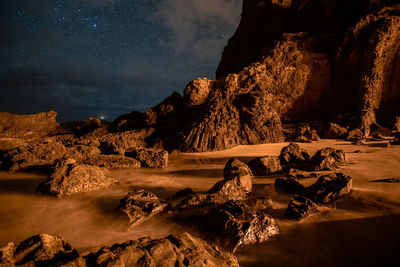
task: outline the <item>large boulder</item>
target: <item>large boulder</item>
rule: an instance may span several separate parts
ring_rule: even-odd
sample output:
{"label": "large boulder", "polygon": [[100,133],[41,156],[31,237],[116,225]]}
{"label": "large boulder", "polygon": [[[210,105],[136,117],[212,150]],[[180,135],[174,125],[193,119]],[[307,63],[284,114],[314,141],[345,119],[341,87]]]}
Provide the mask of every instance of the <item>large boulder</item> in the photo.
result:
{"label": "large boulder", "polygon": [[154,194],[150,192],[143,190],[139,190],[137,191],[128,193],[127,196],[120,200],[120,203],[117,208],[118,212],[123,215],[128,217],[129,222],[131,226],[138,224],[151,217],[163,211],[168,205],[167,203],[161,200]]}
{"label": "large boulder", "polygon": [[45,234],[41,234],[30,237],[17,245],[10,243],[0,249],[0,266],[13,266],[17,265],[30,266],[59,266],[70,263],[79,257],[78,252],[68,243],[60,237],[55,237]]}
{"label": "large boulder", "polygon": [[41,137],[51,134],[55,133],[59,125],[56,121],[57,112],[52,111],[45,113],[41,113],[29,115],[18,115],[10,113],[4,112],[0,112],[0,137],[20,138]]}
{"label": "large boulder", "polygon": [[68,159],[58,162],[54,169],[53,173],[50,174],[47,180],[38,185],[37,192],[53,195],[59,197],[66,197],[75,194],[96,191],[107,187],[114,183],[114,179],[111,178],[109,173],[106,169],[94,166],[79,164],[73,159]]}
{"label": "large boulder", "polygon": [[4,156],[4,161],[6,165],[11,171],[15,171],[26,170],[30,168],[47,168],[52,165],[58,160],[62,159],[66,155],[66,150],[65,146],[60,143],[52,141],[46,141],[44,142],[34,143],[27,146],[23,146],[15,148],[6,152]]}
{"label": "large boulder", "polygon": [[300,147],[299,145],[294,143],[290,143],[289,145],[283,148],[282,149],[279,158],[281,162],[281,164],[299,164],[303,163],[310,158],[310,156],[306,150],[301,148]]}
{"label": "large boulder", "polygon": [[115,244],[110,247],[102,247],[95,251],[82,256],[77,265],[86,266],[171,266],[239,266],[238,260],[232,254],[222,251],[216,247],[208,244],[203,240],[192,236],[188,233],[184,233],[179,235],[171,235],[164,238],[154,239],[147,237],[132,241],[128,241],[124,243]]}
{"label": "large boulder", "polygon": [[208,97],[213,85],[216,82],[205,78],[199,78],[189,83],[184,90],[183,99],[185,103],[185,105],[190,107],[200,105],[205,103],[207,98]]}
{"label": "large boulder", "polygon": [[304,196],[317,203],[325,204],[336,200],[342,198],[347,195],[350,194],[352,186],[352,178],[341,173],[332,173],[330,174],[321,176],[317,181],[317,182],[310,186],[305,188],[303,192]]}
{"label": "large boulder", "polygon": [[338,169],[340,165],[342,165],[346,163],[346,156],[343,150],[337,150],[333,148],[329,147],[325,148],[317,151],[315,155],[311,158],[311,161],[313,166],[313,170],[318,171],[326,171]]}
{"label": "large boulder", "polygon": [[282,170],[281,164],[279,158],[275,156],[267,156],[263,157],[260,157],[252,160],[248,162],[248,165],[252,172],[254,176],[260,176],[272,174],[281,172]]}

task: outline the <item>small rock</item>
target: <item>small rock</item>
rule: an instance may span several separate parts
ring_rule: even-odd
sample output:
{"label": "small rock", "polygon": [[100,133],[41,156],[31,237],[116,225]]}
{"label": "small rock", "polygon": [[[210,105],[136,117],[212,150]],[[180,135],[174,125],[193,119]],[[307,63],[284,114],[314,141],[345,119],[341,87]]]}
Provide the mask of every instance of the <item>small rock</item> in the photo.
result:
{"label": "small rock", "polygon": [[334,170],[338,168],[340,164],[342,164],[346,163],[346,158],[345,154],[343,150],[337,150],[333,148],[329,147],[327,147],[316,152],[316,153],[311,159],[315,171],[319,171]]}
{"label": "small rock", "polygon": [[267,175],[280,172],[282,171],[282,169],[279,158],[274,156],[264,156],[266,157],[262,157],[254,159],[249,162],[248,161],[248,165],[254,175],[259,176]]}
{"label": "small rock", "polygon": [[167,203],[161,200],[154,194],[150,192],[143,190],[139,190],[137,191],[128,193],[126,197],[120,200],[120,204],[118,205],[117,210],[128,217],[131,226],[138,224],[151,217],[163,211],[168,205]]}
{"label": "small rock", "polygon": [[300,125],[296,130],[293,136],[293,139],[297,141],[295,142],[301,142],[310,143],[313,141],[319,141],[320,139],[318,135],[316,130],[311,128],[309,125]]}
{"label": "small rock", "polygon": [[332,123],[330,123],[328,128],[323,132],[323,137],[327,139],[342,139],[346,137],[346,135],[348,132],[346,128],[340,126],[340,125]]}
{"label": "small rock", "polygon": [[109,172],[105,169],[99,167],[75,163],[77,161],[71,159],[60,161],[56,166],[52,174],[50,174],[46,181],[42,182],[37,188],[37,192],[53,195],[59,197],[64,197],[79,193],[83,193],[87,192],[96,191],[107,187],[114,183],[114,179],[110,178]]}
{"label": "small rock", "polygon": [[303,192],[304,188],[304,186],[294,178],[292,177],[280,177],[275,180],[275,187],[286,193],[293,194],[300,194]]}
{"label": "small rock", "polygon": [[132,148],[128,150],[125,152],[125,156],[131,157],[140,161],[142,165],[143,166],[153,168],[164,168],[168,166],[168,152],[164,150],[159,150],[143,148],[138,147],[136,148]]}
{"label": "small rock", "polygon": [[316,204],[309,199],[305,197],[301,196],[295,196],[295,197],[291,199],[285,212],[285,216],[289,219],[300,220],[300,219],[304,219],[308,217],[312,214],[312,213],[320,211],[319,210]]}
{"label": "small rock", "polygon": [[302,149],[299,145],[294,143],[290,143],[289,145],[283,148],[282,149],[279,158],[281,162],[281,164],[297,164],[302,163],[310,158],[310,156],[306,150]]}
{"label": "small rock", "polygon": [[371,181],[372,182],[377,182],[392,183],[400,183],[400,178],[387,178],[383,179],[379,179]]}
{"label": "small rock", "polygon": [[305,188],[302,195],[308,198],[317,203],[325,204],[334,201],[343,197],[349,194],[351,190],[352,186],[352,178],[341,173],[332,173],[330,174],[321,176],[317,181],[317,182],[310,186]]}

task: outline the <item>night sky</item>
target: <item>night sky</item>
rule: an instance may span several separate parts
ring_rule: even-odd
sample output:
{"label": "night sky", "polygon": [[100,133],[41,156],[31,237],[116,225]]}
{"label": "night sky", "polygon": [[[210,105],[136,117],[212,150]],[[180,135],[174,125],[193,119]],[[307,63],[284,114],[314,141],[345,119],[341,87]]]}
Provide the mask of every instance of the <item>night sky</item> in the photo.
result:
{"label": "night sky", "polygon": [[60,121],[85,119],[90,116],[101,117],[111,120],[121,114],[136,110],[143,111],[156,104],[175,91],[182,92],[188,82],[198,77],[214,78],[216,68],[224,46],[239,24],[242,0],[52,0],[1,0],[0,7],[0,111],[19,113],[36,113],[54,109],[60,114],[56,118]]}

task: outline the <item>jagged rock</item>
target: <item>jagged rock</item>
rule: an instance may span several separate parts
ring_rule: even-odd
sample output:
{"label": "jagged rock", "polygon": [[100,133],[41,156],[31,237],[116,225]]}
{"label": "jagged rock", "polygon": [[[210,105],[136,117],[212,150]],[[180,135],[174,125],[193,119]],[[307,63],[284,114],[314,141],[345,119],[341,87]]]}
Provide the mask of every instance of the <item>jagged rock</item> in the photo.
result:
{"label": "jagged rock", "polygon": [[120,169],[135,168],[139,168],[141,167],[141,163],[137,160],[130,157],[127,157],[119,155],[99,155],[91,157],[84,161],[84,164],[95,166],[102,167],[109,169]]}
{"label": "jagged rock", "polygon": [[114,179],[110,178],[109,174],[107,170],[99,167],[79,164],[73,159],[59,161],[55,167],[53,173],[49,175],[46,181],[42,182],[37,188],[37,192],[53,195],[59,197],[64,197],[79,193],[83,193],[92,191],[96,191],[107,187],[114,183]]}
{"label": "jagged rock", "polygon": [[300,220],[300,219],[304,219],[308,217],[312,214],[319,211],[318,206],[309,199],[305,197],[301,196],[295,196],[295,197],[291,199],[285,212],[285,216],[289,219]]}
{"label": "jagged rock", "polygon": [[55,237],[45,234],[41,234],[30,237],[16,246],[12,243],[0,248],[1,259],[0,266],[13,266],[17,265],[32,266],[59,266],[71,262],[80,256],[78,253],[70,244],[66,242],[60,237]]}
{"label": "jagged rock", "polygon": [[289,145],[283,148],[282,149],[279,158],[281,162],[281,164],[300,164],[309,159],[311,157],[310,156],[306,150],[301,148],[300,147],[299,145],[294,143],[290,143]]}
{"label": "jagged rock", "polygon": [[214,83],[215,82],[206,78],[199,78],[189,83],[184,90],[183,99],[185,103],[188,107],[200,105],[205,103],[207,98],[208,97]]}
{"label": "jagged rock", "polygon": [[363,131],[362,130],[357,128],[358,129],[354,129],[349,132],[347,137],[346,140],[353,141],[357,141],[365,139],[365,135]]}
{"label": "jagged rock", "polygon": [[346,158],[345,154],[343,150],[337,150],[333,148],[329,147],[325,148],[317,151],[316,153],[311,159],[312,164],[315,171],[321,171],[334,170],[340,167],[338,166],[346,163]]}
{"label": "jagged rock", "polygon": [[[222,201],[233,200],[237,200],[246,198],[248,194],[252,192],[252,173],[249,167],[243,162],[235,158],[231,158],[226,164],[223,172],[224,176],[223,180],[218,182],[207,192],[208,196],[208,199],[213,199],[213,202],[220,198]],[[220,202],[220,200],[217,201]]]}
{"label": "jagged rock", "polygon": [[275,187],[286,193],[293,194],[300,194],[303,192],[304,188],[304,187],[301,183],[296,180],[298,179],[288,176],[290,177],[280,177],[275,180]]}
{"label": "jagged rock", "polygon": [[187,200],[196,195],[196,193],[190,188],[186,188],[180,191],[179,191],[166,199],[166,200],[170,206],[174,208],[178,206],[181,203]]}
{"label": "jagged rock", "polygon": [[204,240],[194,237],[187,233],[179,235],[171,235],[161,239],[152,239],[148,237],[143,238],[133,241],[128,241],[124,243],[115,244],[110,247],[103,247],[82,257],[80,262],[87,266],[179,266],[239,266],[238,261],[234,255],[223,251],[214,246],[207,244]]}
{"label": "jagged rock", "polygon": [[46,168],[54,164],[58,160],[64,157],[66,153],[66,149],[61,143],[50,141],[49,142],[45,141],[45,142],[31,144],[31,145],[19,147],[6,152],[4,156],[4,161],[11,171],[15,171],[26,170],[30,168]]}
{"label": "jagged rock", "polygon": [[138,224],[151,217],[163,211],[168,205],[167,203],[161,200],[154,194],[150,192],[143,190],[137,190],[139,191],[130,192],[127,196],[120,200],[120,202],[117,208],[118,212],[128,217],[130,225],[134,225]]}
{"label": "jagged rock", "polygon": [[264,156],[266,157],[262,157],[254,159],[248,162],[248,165],[253,175],[260,176],[267,175],[280,172],[282,171],[282,169],[279,158],[274,156]]}
{"label": "jagged rock", "polygon": [[144,166],[152,168],[164,168],[168,166],[168,152],[164,150],[159,150],[147,148],[135,147],[137,148],[132,148],[125,152],[125,156],[127,156],[136,159],[141,162],[142,166]]}
{"label": "jagged rock", "polygon": [[302,195],[308,198],[317,203],[325,204],[334,201],[347,195],[350,193],[352,186],[352,178],[341,173],[333,173],[321,176],[317,181],[317,182],[310,186],[305,188]]}
{"label": "jagged rock", "polygon": [[183,100],[180,94],[176,92],[173,93],[173,94],[154,107],[151,108],[146,111],[146,121],[148,125],[152,125],[157,124],[160,120],[164,119],[171,114],[175,112],[177,112],[181,110],[183,106]]}
{"label": "jagged rock", "polygon": [[144,129],[127,131],[123,132],[115,133],[110,133],[103,135],[99,137],[100,147],[102,154],[117,154],[124,155],[126,150],[136,147],[146,146],[146,142],[145,139],[149,137],[155,130],[151,128],[146,128]]}
{"label": "jagged rock", "polygon": [[10,113],[4,112],[0,112],[0,137],[19,138],[42,137],[51,134],[55,133],[59,125],[56,121],[57,112],[52,111],[45,113],[41,113],[30,115],[18,115]]}
{"label": "jagged rock", "polygon": [[294,134],[293,139],[297,142],[301,142],[310,143],[313,141],[319,141],[320,139],[318,135],[316,130],[311,128],[309,125],[300,125],[296,130]]}
{"label": "jagged rock", "polygon": [[328,128],[323,131],[323,137],[329,139],[342,139],[346,138],[348,132],[346,128],[340,126],[340,125],[332,123],[330,123],[328,127]]}

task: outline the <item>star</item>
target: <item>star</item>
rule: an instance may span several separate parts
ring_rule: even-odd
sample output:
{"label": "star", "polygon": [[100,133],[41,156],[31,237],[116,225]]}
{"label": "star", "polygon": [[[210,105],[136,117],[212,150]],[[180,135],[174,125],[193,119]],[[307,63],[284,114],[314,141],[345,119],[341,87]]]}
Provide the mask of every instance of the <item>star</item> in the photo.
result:
{"label": "star", "polygon": [[95,24],[94,22],[93,27],[96,28],[97,26],[96,22]]}

